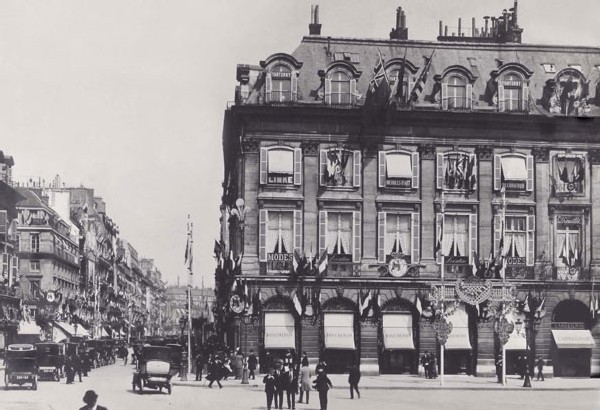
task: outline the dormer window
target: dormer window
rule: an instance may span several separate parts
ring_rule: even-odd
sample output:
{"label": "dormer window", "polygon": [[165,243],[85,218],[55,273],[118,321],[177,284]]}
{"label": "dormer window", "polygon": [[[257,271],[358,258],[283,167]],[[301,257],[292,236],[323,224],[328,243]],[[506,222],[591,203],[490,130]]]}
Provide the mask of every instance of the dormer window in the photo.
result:
{"label": "dormer window", "polygon": [[442,75],[441,92],[441,108],[444,110],[470,110],[472,107],[472,85],[476,79],[470,71],[464,67],[460,66],[453,66],[446,69]]}
{"label": "dormer window", "polygon": [[341,148],[333,148],[329,149],[322,149],[320,152],[320,185],[330,187],[356,187],[360,186],[361,174],[361,151],[355,149],[354,151]]}
{"label": "dormer window", "polygon": [[288,103],[298,101],[298,80],[299,70],[302,66],[302,63],[296,60],[293,56],[283,53],[278,53],[268,57],[266,61],[261,61],[261,66],[265,71],[264,101],[267,103]]}
{"label": "dormer window", "polygon": [[528,101],[529,95],[528,90],[528,86],[521,76],[515,73],[507,73],[498,81],[498,103],[499,111],[503,112],[508,111],[528,111],[529,109]]}
{"label": "dormer window", "polygon": [[262,147],[260,151],[260,185],[301,185],[302,171],[302,156],[301,149],[282,146],[276,146],[272,147]]}
{"label": "dormer window", "polygon": [[494,166],[494,190],[500,190],[503,188],[508,192],[528,192],[533,190],[533,173],[534,169],[533,160],[533,156],[529,155],[511,154],[495,155]]}
{"label": "dormer window", "polygon": [[356,85],[357,81],[361,74],[354,65],[347,61],[335,61],[324,71],[320,71],[319,75],[324,76],[324,101],[326,105],[341,106],[353,106],[359,97]]}
{"label": "dormer window", "polygon": [[407,189],[418,188],[419,182],[419,154],[415,152],[397,151],[379,151],[379,187],[398,188],[403,188]]}

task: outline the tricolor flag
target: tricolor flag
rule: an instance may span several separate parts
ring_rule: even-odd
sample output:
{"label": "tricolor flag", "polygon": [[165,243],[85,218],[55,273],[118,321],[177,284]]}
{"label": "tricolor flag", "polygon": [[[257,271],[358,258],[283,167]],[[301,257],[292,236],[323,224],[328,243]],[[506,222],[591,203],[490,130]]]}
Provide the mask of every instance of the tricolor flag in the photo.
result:
{"label": "tricolor flag", "polygon": [[525,301],[523,303],[523,312],[529,313],[531,312],[529,304],[529,293],[526,297]]}
{"label": "tricolor flag", "polygon": [[593,319],[595,317],[596,309],[596,303],[594,300],[594,296],[592,292],[590,293],[589,304],[590,315]]}
{"label": "tricolor flag", "polygon": [[536,307],[536,312],[540,313],[544,310],[545,298],[546,297],[544,297],[537,308]]}
{"label": "tricolor flag", "polygon": [[188,214],[187,235],[187,240],[185,254],[185,265],[190,275],[194,274],[193,273],[192,269],[193,261],[193,239],[192,235],[193,231],[193,224],[189,220],[189,216]]}
{"label": "tricolor flag", "polygon": [[441,219],[437,224],[437,237],[436,244],[435,248],[437,254],[438,251],[442,257],[445,256],[443,251],[444,231],[444,221],[442,217]]}
{"label": "tricolor flag", "polygon": [[432,60],[435,50],[434,50],[429,58],[425,57],[426,62],[422,72],[421,73],[410,94],[410,99],[413,101],[417,101],[425,86],[427,79],[428,73],[431,67]]}
{"label": "tricolor flag", "polygon": [[391,90],[390,105],[395,102],[397,106],[402,106],[405,102],[404,85],[405,69],[407,48],[405,48],[404,57],[402,63],[401,68],[398,73],[398,75]]}
{"label": "tricolor flag", "polygon": [[566,236],[563,242],[563,245],[560,252],[559,257],[562,261],[564,265],[569,266],[570,266],[569,256],[569,252],[567,248],[567,243]]}
{"label": "tricolor flag", "polygon": [[418,309],[419,315],[421,315],[423,311],[422,306],[421,300],[418,294],[416,295],[415,296],[415,304],[417,311]]}
{"label": "tricolor flag", "polygon": [[372,293],[370,289],[369,291],[363,300],[359,307],[360,311],[361,312],[359,312],[361,316],[364,316],[365,312],[369,309],[371,302],[372,297]]}
{"label": "tricolor flag", "polygon": [[299,275],[300,271],[304,264],[302,260],[303,258],[300,254],[298,250],[296,249],[293,254],[293,270],[296,275]]}
{"label": "tricolor flag", "polygon": [[298,315],[301,316],[302,314],[302,305],[299,299],[296,291],[293,296],[292,299],[294,307]]}
{"label": "tricolor flag", "polygon": [[327,250],[325,249],[322,254],[319,260],[318,267],[318,272],[320,276],[324,276],[324,275],[327,270],[328,263],[328,259]]}

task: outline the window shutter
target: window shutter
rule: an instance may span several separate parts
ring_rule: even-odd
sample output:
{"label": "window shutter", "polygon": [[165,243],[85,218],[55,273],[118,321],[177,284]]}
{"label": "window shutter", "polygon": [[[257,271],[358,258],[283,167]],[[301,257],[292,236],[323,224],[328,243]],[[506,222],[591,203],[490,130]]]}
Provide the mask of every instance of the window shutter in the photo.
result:
{"label": "window shutter", "polygon": [[412,155],[412,188],[416,188],[415,189],[419,187],[419,169],[420,165],[419,160],[419,153],[417,152],[413,152]]}
{"label": "window shutter", "polygon": [[502,174],[502,165],[501,156],[499,155],[494,155],[494,190],[498,191],[501,190],[502,186],[501,176]]}
{"label": "window shutter", "polygon": [[412,213],[411,226],[411,240],[412,238],[411,249],[412,252],[411,257],[411,263],[415,264],[419,263],[420,259],[420,214],[417,212]]}
{"label": "window shutter", "polygon": [[302,152],[301,148],[294,148],[294,185],[301,185],[302,183]]}
{"label": "window shutter", "polygon": [[470,154],[469,158],[470,160],[474,165],[472,169],[471,178],[472,183],[471,188],[472,192],[473,191],[477,189],[478,179],[477,167],[478,163],[478,159],[476,154]]}
{"label": "window shutter", "polygon": [[328,215],[328,211],[319,211],[319,257],[324,253],[322,252],[327,252],[327,235]]}
{"label": "window shutter", "polygon": [[7,211],[5,210],[0,210],[0,235],[6,235],[8,230],[8,220]]}
{"label": "window shutter", "polygon": [[379,155],[378,174],[378,186],[381,187],[385,187],[386,185],[386,152],[384,151],[379,151]]}
{"label": "window shutter", "polygon": [[326,184],[327,162],[327,150],[321,148],[320,152],[320,156],[319,177],[319,185],[321,186],[325,186]]}
{"label": "window shutter", "polygon": [[437,169],[436,178],[436,185],[437,189],[443,189],[444,185],[444,160],[443,162],[444,157],[443,154],[439,153],[437,154],[437,158],[436,171]]}
{"label": "window shutter", "polygon": [[359,263],[361,260],[361,215],[360,211],[354,211],[353,214],[353,263]]}
{"label": "window shutter", "polygon": [[302,231],[303,227],[302,212],[301,210],[294,210],[294,242],[293,246],[294,250],[300,253],[303,247],[302,244],[303,233]]}
{"label": "window shutter", "polygon": [[271,102],[272,84],[272,80],[271,73],[267,72],[265,76],[265,103],[269,103]]}
{"label": "window shutter", "polygon": [[499,250],[499,246],[502,232],[502,215],[494,215],[494,222],[493,226],[494,232],[494,237],[493,244],[494,256],[498,254]]}
{"label": "window shutter", "polygon": [[268,210],[260,210],[259,215],[259,262],[267,262],[266,242],[267,232]]}
{"label": "window shutter", "polygon": [[9,267],[10,255],[7,253],[3,253],[2,256],[2,275],[7,275],[8,277],[9,271]]}
{"label": "window shutter", "polygon": [[527,171],[527,175],[526,190],[529,191],[533,191],[534,183],[534,163],[533,156],[531,155],[527,155],[526,159]]}
{"label": "window shutter", "polygon": [[357,80],[355,79],[351,79],[350,82],[350,101],[352,105],[355,105],[357,101]]}
{"label": "window shutter", "polygon": [[292,98],[292,102],[296,102],[298,99],[298,76],[299,72],[297,71],[292,71],[291,74],[291,86]]}
{"label": "window shutter", "polygon": [[13,284],[18,282],[18,280],[19,258],[17,256],[13,256],[12,259],[12,267],[11,265],[12,270],[12,274],[9,278],[9,287]]}
{"label": "window shutter", "polygon": [[438,244],[438,241],[442,232],[444,221],[444,214],[440,213],[436,213],[436,227],[434,243],[434,247],[437,251],[435,256],[437,264],[441,264],[443,255],[442,256],[443,243],[443,237],[442,239],[442,243]]}
{"label": "window shutter", "polygon": [[478,253],[478,247],[477,249],[478,241],[477,232],[478,228],[477,217],[477,213],[469,214],[470,230],[469,232],[470,246],[468,258],[470,263],[474,256],[473,252]]}
{"label": "window shutter", "polygon": [[378,212],[378,262],[382,263],[386,263],[385,252],[385,241],[386,219],[386,212]]}
{"label": "window shutter", "polygon": [[325,104],[327,105],[331,105],[331,99],[332,83],[330,78],[325,78]]}
{"label": "window shutter", "polygon": [[448,108],[448,87],[446,82],[443,82],[441,88],[441,106],[442,110],[447,110]]}
{"label": "window shutter", "polygon": [[355,149],[354,154],[354,167],[353,182],[353,186],[358,188],[361,184],[361,151]]}
{"label": "window shutter", "polygon": [[528,85],[524,82],[522,86],[522,91],[521,110],[524,112],[529,112],[529,90]]}
{"label": "window shutter", "polygon": [[535,215],[528,215],[527,218],[527,258],[526,262],[528,266],[533,266],[535,261]]}
{"label": "window shutter", "polygon": [[472,83],[471,85],[470,83],[466,85],[466,108],[470,110],[472,107],[473,96],[472,94],[473,92],[472,87]]}
{"label": "window shutter", "polygon": [[267,180],[268,158],[268,152],[267,148],[261,147],[260,150],[260,160],[259,171],[260,177],[259,175],[260,184],[263,185],[267,184]]}
{"label": "window shutter", "polygon": [[498,110],[499,112],[503,112],[505,111],[504,88],[503,84],[499,81],[498,84]]}

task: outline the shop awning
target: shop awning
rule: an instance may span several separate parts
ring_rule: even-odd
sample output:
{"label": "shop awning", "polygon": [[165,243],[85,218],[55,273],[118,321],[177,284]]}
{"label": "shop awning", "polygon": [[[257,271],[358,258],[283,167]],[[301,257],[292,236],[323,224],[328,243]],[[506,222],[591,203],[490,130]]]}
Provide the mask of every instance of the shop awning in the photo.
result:
{"label": "shop awning", "polygon": [[19,323],[18,335],[38,335],[38,337],[41,333],[41,328],[33,322],[21,321]]}
{"label": "shop awning", "polygon": [[407,349],[414,350],[413,332],[412,323],[412,314],[383,314],[383,331],[384,345],[386,349]]}
{"label": "shop awning", "polygon": [[445,350],[468,350],[472,349],[469,338],[468,314],[466,312],[463,305],[460,305],[452,315],[448,316],[447,320],[452,323],[453,326],[445,345]]}
{"label": "shop awning", "polygon": [[270,349],[295,349],[295,322],[291,313],[271,312],[273,313],[265,313],[265,348]]}
{"label": "shop awning", "polygon": [[557,346],[560,349],[572,349],[591,348],[595,347],[595,342],[590,330],[582,329],[552,329],[551,331]]}
{"label": "shop awning", "polygon": [[324,315],[324,325],[325,347],[327,349],[355,350],[354,335],[354,314],[350,313],[328,313]]}
{"label": "shop awning", "polygon": [[76,330],[74,325],[67,322],[62,322],[58,321],[53,323],[57,326],[68,335],[70,336],[74,336],[89,337],[89,333],[87,331],[83,326],[79,325],[78,324]]}

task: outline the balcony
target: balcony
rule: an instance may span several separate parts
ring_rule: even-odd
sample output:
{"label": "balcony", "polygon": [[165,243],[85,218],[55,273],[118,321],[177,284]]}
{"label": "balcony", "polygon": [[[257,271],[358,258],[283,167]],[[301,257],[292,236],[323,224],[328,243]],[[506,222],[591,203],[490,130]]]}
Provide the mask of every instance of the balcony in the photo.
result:
{"label": "balcony", "polygon": [[564,281],[568,282],[579,281],[585,281],[591,279],[591,270],[581,267],[569,267],[565,266],[563,267],[553,267],[553,274],[552,278],[557,281]]}

